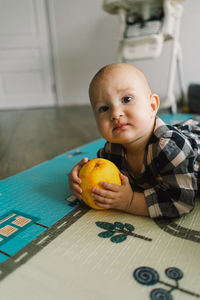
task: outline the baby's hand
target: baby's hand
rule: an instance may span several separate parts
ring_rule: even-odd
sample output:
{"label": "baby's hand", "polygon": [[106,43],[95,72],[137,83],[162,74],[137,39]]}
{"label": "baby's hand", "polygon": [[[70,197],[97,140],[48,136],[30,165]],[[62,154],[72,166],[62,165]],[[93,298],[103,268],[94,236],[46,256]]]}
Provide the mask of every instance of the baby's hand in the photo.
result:
{"label": "baby's hand", "polygon": [[84,158],[77,164],[76,164],[68,175],[68,181],[70,189],[75,196],[80,200],[82,199],[82,190],[80,186],[81,182],[81,180],[78,175],[81,168],[84,164],[88,162],[88,158]]}
{"label": "baby's hand", "polygon": [[133,191],[130,185],[128,177],[120,173],[121,180],[122,184],[121,186],[114,184],[103,182],[100,183],[103,188],[104,189],[94,188],[92,190],[92,196],[95,200],[95,204],[100,207],[103,208],[107,209],[111,208],[126,211],[128,210],[131,204],[133,197]]}

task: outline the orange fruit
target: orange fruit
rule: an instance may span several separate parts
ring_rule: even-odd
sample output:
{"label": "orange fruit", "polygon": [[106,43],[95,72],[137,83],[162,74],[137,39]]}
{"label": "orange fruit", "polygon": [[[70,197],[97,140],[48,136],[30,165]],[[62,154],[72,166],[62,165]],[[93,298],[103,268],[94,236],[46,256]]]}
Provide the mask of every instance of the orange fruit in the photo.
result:
{"label": "orange fruit", "polygon": [[102,181],[119,185],[120,186],[121,185],[120,172],[116,165],[112,162],[106,159],[100,158],[96,158],[89,161],[84,165],[82,167],[79,173],[79,177],[81,178],[82,198],[85,203],[89,206],[95,209],[103,209],[94,204],[94,198],[91,196],[92,190],[94,187],[102,189],[104,188],[99,184]]}

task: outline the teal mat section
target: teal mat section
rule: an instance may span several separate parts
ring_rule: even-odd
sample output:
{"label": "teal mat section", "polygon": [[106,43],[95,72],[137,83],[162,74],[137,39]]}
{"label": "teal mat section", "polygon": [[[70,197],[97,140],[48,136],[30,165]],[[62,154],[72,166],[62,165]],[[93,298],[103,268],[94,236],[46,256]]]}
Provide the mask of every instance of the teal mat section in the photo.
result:
{"label": "teal mat section", "polygon": [[168,124],[171,124],[172,125],[186,120],[194,117],[194,115],[192,114],[166,114],[162,113],[164,114],[159,114],[159,116],[162,120]]}
{"label": "teal mat section", "polygon": [[75,164],[84,157],[91,159],[95,157],[97,152],[105,143],[104,139],[100,139],[91,143],[58,156],[51,160],[43,163],[9,178],[0,181],[0,205],[1,209],[0,214],[0,263],[4,261],[9,257],[13,255],[62,218],[74,209],[77,205],[73,206],[65,200],[71,195],[68,185],[68,180],[67,175]]}

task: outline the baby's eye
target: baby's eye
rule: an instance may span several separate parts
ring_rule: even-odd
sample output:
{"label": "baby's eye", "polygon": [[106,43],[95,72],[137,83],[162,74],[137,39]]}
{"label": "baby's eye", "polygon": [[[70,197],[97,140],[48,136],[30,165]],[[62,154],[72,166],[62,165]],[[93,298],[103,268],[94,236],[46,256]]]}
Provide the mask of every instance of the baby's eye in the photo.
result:
{"label": "baby's eye", "polygon": [[98,110],[100,113],[105,112],[110,108],[107,106],[101,106]]}
{"label": "baby's eye", "polygon": [[123,97],[122,99],[122,103],[129,103],[132,99],[132,97],[128,96],[127,97]]}

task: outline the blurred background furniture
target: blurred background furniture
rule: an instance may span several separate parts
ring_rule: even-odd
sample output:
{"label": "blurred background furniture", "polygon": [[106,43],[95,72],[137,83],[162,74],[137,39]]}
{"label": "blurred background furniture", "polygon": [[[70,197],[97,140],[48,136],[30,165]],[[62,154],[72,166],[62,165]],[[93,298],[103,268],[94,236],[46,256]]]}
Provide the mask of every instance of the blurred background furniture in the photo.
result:
{"label": "blurred background furniture", "polygon": [[170,58],[170,65],[168,74],[167,91],[166,100],[161,105],[169,108],[171,112],[175,113],[177,110],[177,104],[174,92],[174,87],[176,71],[177,71],[178,78],[181,92],[181,98],[185,104],[185,90],[184,86],[182,62],[181,46],[179,41],[180,23],[183,10],[183,6],[180,4],[181,0],[104,0],[103,9],[110,14],[118,14],[120,19],[119,47],[117,53],[117,62],[132,62],[136,60],[149,59],[153,59],[157,57],[161,54],[163,47],[165,41],[172,40],[173,42]]}

